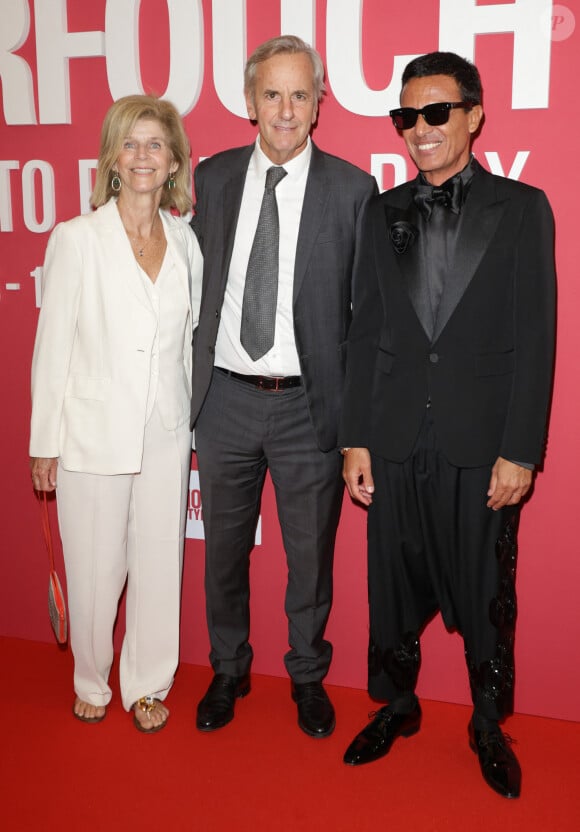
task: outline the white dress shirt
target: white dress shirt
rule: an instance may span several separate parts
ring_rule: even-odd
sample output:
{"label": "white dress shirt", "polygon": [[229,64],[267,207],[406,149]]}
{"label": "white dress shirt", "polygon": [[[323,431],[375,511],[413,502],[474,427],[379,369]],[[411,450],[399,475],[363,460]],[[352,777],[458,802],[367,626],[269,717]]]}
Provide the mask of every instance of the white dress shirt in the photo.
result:
{"label": "white dress shirt", "polygon": [[215,365],[235,372],[252,375],[279,376],[301,375],[294,334],[293,313],[293,290],[296,249],[304,196],[312,151],[309,138],[306,149],[282,166],[287,173],[276,188],[280,232],[279,245],[279,278],[274,345],[263,357],[254,362],[241,345],[240,336],[242,306],[247,267],[259,216],[265,185],[266,173],[273,163],[260,149],[259,135],[247,171],[215,349]]}

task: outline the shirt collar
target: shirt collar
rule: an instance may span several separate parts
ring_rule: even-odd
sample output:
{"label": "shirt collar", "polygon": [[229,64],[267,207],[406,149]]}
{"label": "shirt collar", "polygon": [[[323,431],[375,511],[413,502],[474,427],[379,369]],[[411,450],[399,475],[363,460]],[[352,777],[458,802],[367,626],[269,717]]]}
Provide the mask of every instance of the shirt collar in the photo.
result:
{"label": "shirt collar", "polygon": [[[471,152],[469,161],[463,169],[440,185],[439,188],[445,188],[448,183],[452,183],[456,178],[461,179],[464,187],[468,185],[473,177],[475,170],[475,157]],[[430,183],[427,180],[422,172],[419,172],[417,179],[417,184],[431,187]]]}
{"label": "shirt collar", "polygon": [[[304,150],[287,162],[281,166],[286,170],[289,178],[298,179],[308,170],[312,154],[312,143],[309,135]],[[260,144],[260,136],[258,135],[256,139],[255,146],[252,156],[251,163],[254,168],[256,176],[265,178],[267,170],[274,164],[266,155],[262,150]]]}

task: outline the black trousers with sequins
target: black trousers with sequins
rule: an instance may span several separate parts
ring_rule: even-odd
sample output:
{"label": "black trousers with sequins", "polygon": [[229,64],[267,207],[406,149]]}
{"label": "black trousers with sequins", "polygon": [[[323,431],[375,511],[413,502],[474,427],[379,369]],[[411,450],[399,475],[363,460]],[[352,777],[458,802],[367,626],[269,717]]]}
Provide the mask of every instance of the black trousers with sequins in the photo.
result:
{"label": "black trousers with sequins", "polygon": [[401,464],[373,456],[372,461],[375,492],[368,519],[368,570],[370,617],[369,668],[368,686],[371,697],[390,702],[414,692],[420,665],[420,633],[428,621],[440,610],[447,629],[456,629],[463,637],[472,695],[477,712],[488,719],[500,719],[512,710],[514,673],[513,650],[516,605],[515,586],[516,540],[519,507],[508,506],[495,512],[486,507],[491,467],[458,468],[450,464],[439,450],[429,410],[412,456]]}

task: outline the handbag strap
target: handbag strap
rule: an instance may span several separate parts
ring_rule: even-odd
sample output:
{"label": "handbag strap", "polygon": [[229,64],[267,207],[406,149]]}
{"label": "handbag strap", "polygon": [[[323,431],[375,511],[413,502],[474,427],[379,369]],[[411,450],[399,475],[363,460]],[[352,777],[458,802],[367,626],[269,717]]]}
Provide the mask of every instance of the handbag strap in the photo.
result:
{"label": "handbag strap", "polygon": [[52,536],[50,526],[47,497],[47,493],[43,490],[42,496],[37,492],[41,510],[41,522],[43,534],[49,558],[50,572],[55,570],[52,540]]}

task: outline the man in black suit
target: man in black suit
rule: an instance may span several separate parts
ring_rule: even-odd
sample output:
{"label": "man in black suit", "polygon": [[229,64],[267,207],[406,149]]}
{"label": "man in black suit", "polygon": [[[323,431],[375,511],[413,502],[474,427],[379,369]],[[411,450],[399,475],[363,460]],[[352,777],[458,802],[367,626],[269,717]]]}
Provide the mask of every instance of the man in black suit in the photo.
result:
{"label": "man in black suit", "polygon": [[[331,606],[333,549],[343,494],[337,432],[344,377],[346,340],[351,318],[351,277],[359,246],[362,211],[377,189],[373,177],[346,162],[320,151],[309,138],[324,90],[324,68],[317,52],[295,36],[285,36],[266,42],[249,58],[245,71],[245,94],[249,117],[260,129],[255,144],[222,152],[200,163],[195,172],[196,212],[193,222],[205,260],[200,321],[194,339],[192,419],[195,429],[206,542],[206,603],[214,677],[197,710],[197,728],[208,732],[224,726],[233,718],[235,698],[249,693],[252,650],[249,641],[249,556],[252,549],[266,470],[272,475],[288,567],[285,609],[289,623],[289,652],[284,656],[301,729],[312,737],[325,737],[334,729],[336,715],[322,683],[331,661],[332,645],[323,637]],[[273,289],[273,299],[256,325],[251,319]]]}
{"label": "man in black suit", "polygon": [[534,188],[487,173],[471,155],[471,143],[482,122],[481,83],[476,67],[454,54],[437,52],[417,58],[406,67],[402,79],[401,108],[390,113],[419,172],[416,178],[372,201],[365,224],[364,253],[355,273],[353,323],[350,329],[344,415],[339,437],[345,458],[344,477],[351,496],[368,506],[370,638],[368,691],[373,698],[387,702],[348,747],[344,760],[353,766],[385,756],[395,739],[418,731],[422,714],[414,691],[420,663],[419,635],[426,622],[440,609],[447,628],[457,628],[463,638],[474,707],[468,736],[488,785],[507,798],[520,795],[520,766],[498,724],[513,706],[516,535],[520,502],[530,488],[534,469],[542,460],[552,376],[555,292],[552,214],[544,193]]}

